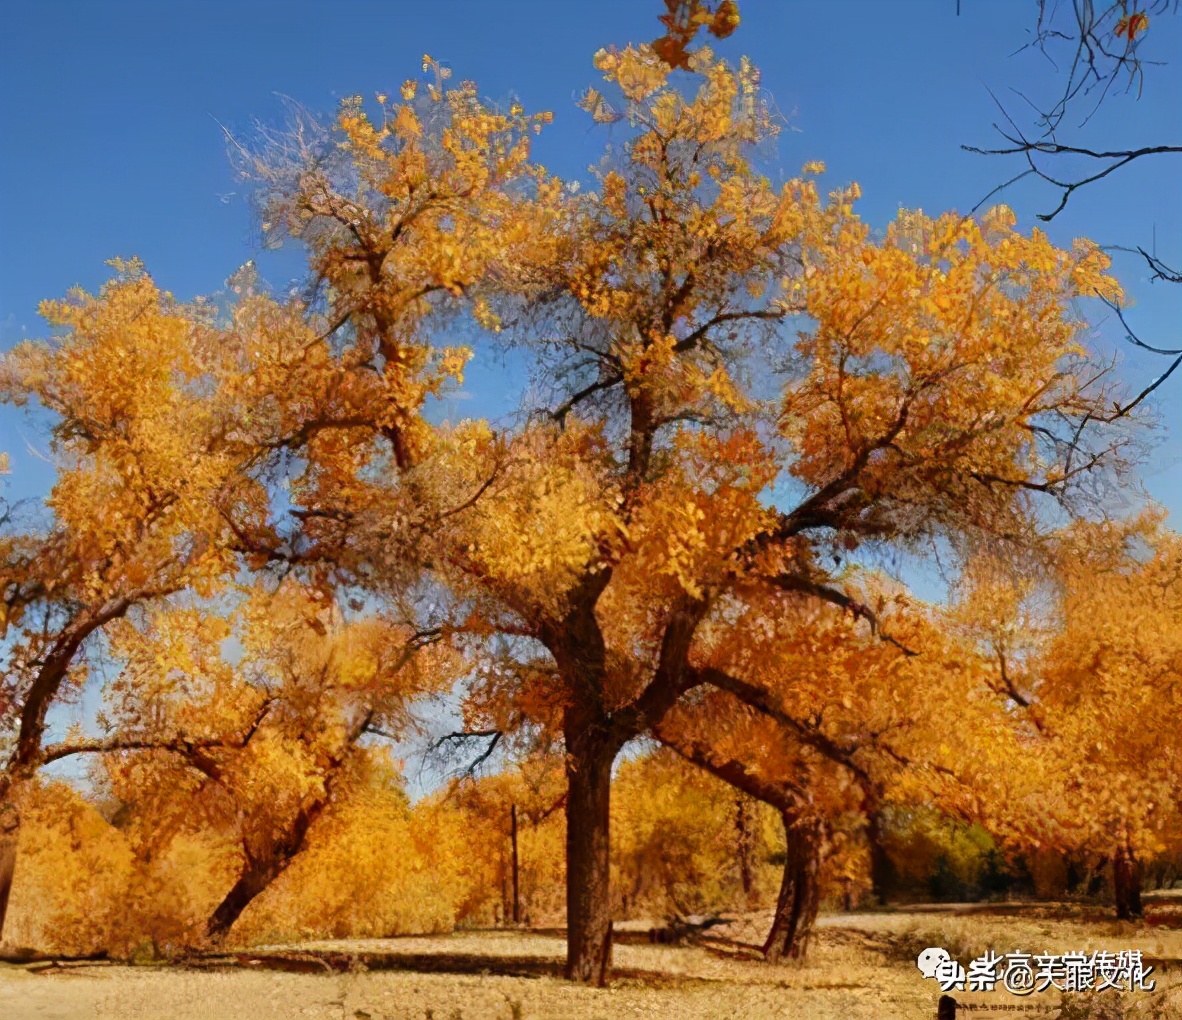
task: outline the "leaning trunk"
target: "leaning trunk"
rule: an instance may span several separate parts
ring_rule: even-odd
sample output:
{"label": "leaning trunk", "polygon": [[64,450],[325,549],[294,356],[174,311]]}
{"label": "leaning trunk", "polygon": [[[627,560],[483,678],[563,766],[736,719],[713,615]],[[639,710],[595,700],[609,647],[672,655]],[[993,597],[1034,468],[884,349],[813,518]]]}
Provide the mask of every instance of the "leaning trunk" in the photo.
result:
{"label": "leaning trunk", "polygon": [[611,771],[616,749],[602,740],[588,739],[584,734],[583,739],[567,739],[567,769],[568,790],[567,809],[567,955],[566,976],[569,980],[603,986],[606,982],[611,957],[610,836],[609,822]]}
{"label": "leaning trunk", "polygon": [[0,942],[2,942],[7,909],[15,868],[20,828],[20,815],[14,800],[0,801]]}
{"label": "leaning trunk", "polygon": [[1142,916],[1141,888],[1142,872],[1141,864],[1132,852],[1122,848],[1113,858],[1113,874],[1114,894],[1117,918],[1125,920]]}
{"label": "leaning trunk", "polygon": [[264,860],[252,862],[242,874],[211,916],[207,924],[206,935],[217,944],[224,939],[247,906],[271,884],[285,868],[291,858],[270,857]]}
{"label": "leaning trunk", "polygon": [[302,849],[310,825],[322,812],[328,801],[330,777],[326,783],[324,795],[301,808],[284,833],[262,853],[247,855],[246,866],[233,886],[207,921],[206,936],[215,943],[222,941],[248,905],[274,882]]}
{"label": "leaning trunk", "polygon": [[822,846],[821,834],[817,825],[798,821],[789,812],[782,812],[786,841],[785,863],[772,927],[763,947],[764,958],[771,963],[778,963],[785,959],[800,959],[804,957],[819,903],[819,875]]}

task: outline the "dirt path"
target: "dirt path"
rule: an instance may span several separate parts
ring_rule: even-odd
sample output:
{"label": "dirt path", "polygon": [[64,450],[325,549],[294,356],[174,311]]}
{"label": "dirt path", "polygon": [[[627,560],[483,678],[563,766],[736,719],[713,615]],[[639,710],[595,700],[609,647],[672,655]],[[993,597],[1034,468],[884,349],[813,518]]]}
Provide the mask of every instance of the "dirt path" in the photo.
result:
{"label": "dirt path", "polygon": [[[929,912],[841,915],[823,918],[814,950],[805,966],[771,966],[745,958],[726,942],[682,948],[623,941],[615,949],[616,977],[608,990],[572,987],[558,978],[564,947],[558,934],[518,932],[461,933],[451,936],[304,944],[251,950],[258,963],[238,959],[208,960],[195,967],[74,965],[36,970],[0,965],[0,1019],[7,1020],[428,1020],[619,1020],[632,1017],[719,1020],[934,1020],[939,989],[917,971],[912,953],[920,941],[945,946],[961,959],[989,946],[1002,953],[1019,946],[1036,953],[1102,948],[1138,949],[1167,968],[1158,970],[1159,987],[1177,994],[1169,1009],[1182,1005],[1182,930],[1053,916],[1054,911],[1026,910],[1010,914]],[[961,996],[963,1017],[982,1017],[981,1006],[1020,1004],[1022,1016],[1055,1017],[1060,1009],[1056,991],[1019,999],[1001,992]],[[736,925],[729,937],[744,940],[743,925]]]}

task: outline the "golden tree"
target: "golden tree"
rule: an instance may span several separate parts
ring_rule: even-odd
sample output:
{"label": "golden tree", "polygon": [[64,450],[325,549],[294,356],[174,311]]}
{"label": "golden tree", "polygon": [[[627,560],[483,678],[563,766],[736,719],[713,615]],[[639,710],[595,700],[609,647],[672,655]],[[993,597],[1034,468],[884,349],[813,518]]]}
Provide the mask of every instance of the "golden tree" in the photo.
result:
{"label": "golden tree", "polygon": [[1007,707],[1010,746],[986,764],[993,788],[983,790],[982,809],[992,816],[991,825],[1021,848],[1095,856],[1110,865],[1116,912],[1121,919],[1139,914],[1142,864],[1159,854],[1176,852],[1182,839],[1176,718],[1182,677],[1182,581],[1179,537],[1164,527],[1159,511],[1148,511],[1126,522],[1079,522],[1052,538],[1037,576],[1017,574],[985,559],[971,562],[953,620],[980,643],[980,682]]}
{"label": "golden tree", "polygon": [[[319,819],[348,799],[350,790],[364,791],[370,754],[362,739],[369,735],[399,740],[409,723],[408,706],[416,696],[435,693],[454,683],[455,656],[436,645],[438,633],[418,634],[389,616],[347,616],[327,596],[289,580],[270,594],[256,587],[239,607],[239,627],[209,610],[172,610],[156,614],[145,628],[124,627],[116,636],[116,651],[126,665],[109,692],[114,702],[107,722],[112,734],[180,731],[199,736],[206,730],[241,734],[234,742],[195,741],[177,754],[151,748],[107,757],[107,781],[120,800],[134,809],[133,842],[146,862],[182,831],[208,831],[230,847],[236,872],[232,886],[212,908],[203,935],[222,941],[245,909],[283,874],[307,844]],[[233,634],[242,646],[242,658],[233,667],[220,654],[221,641]]]}
{"label": "golden tree", "polygon": [[[330,130],[299,114],[292,131],[240,156],[263,187],[264,227],[305,241],[320,292],[324,328],[311,344],[339,371],[382,388],[392,402],[383,416],[351,415],[348,428],[306,435],[307,471],[291,486],[307,557],[326,556],[378,591],[405,583],[408,554],[448,587],[457,625],[480,638],[505,635],[517,665],[476,675],[469,717],[535,727],[539,736],[561,739],[567,766],[568,976],[601,984],[610,960],[610,770],[622,746],[652,729],[694,688],[712,684],[766,707],[762,689],[728,672],[733,659],[715,649],[748,604],[774,616],[811,603],[832,605],[874,626],[876,617],[841,566],[860,547],[921,549],[927,541],[978,535],[1018,548],[1038,530],[1041,499],[1069,509],[1082,478],[1120,467],[1124,441],[1099,430],[1114,414],[1104,370],[1089,363],[1070,302],[1093,291],[1116,296],[1104,256],[1087,242],[1062,252],[1041,233],[1022,236],[1004,207],[981,219],[903,213],[879,239],[853,213],[856,185],[819,199],[813,166],[778,189],[751,162],[777,129],[749,62],[733,68],[703,48],[685,59],[702,84],[693,97],[680,93],[662,56],[644,45],[595,55],[607,85],[587,91],[582,106],[627,135],[603,167],[596,192],[579,196],[529,162],[528,132],[545,120],[480,102],[471,82],[447,89],[444,70],[426,59],[427,87],[407,81],[400,102],[379,95],[380,120],[348,101]],[[519,346],[532,361],[536,385],[521,424],[506,435],[474,422],[432,432],[421,418],[422,401],[458,376],[465,353],[431,342],[452,312],[451,322]],[[262,556],[284,555],[272,538],[243,532]]]}
{"label": "golden tree", "polygon": [[[42,312],[59,333],[49,342],[20,344],[0,361],[0,399],[21,405],[34,399],[54,416],[52,431],[58,476],[43,513],[5,514],[0,533],[0,632],[7,636],[3,698],[0,702],[0,818],[0,921],[12,879],[22,791],[40,766],[70,754],[141,745],[150,738],[132,731],[111,740],[71,740],[45,746],[46,722],[51,706],[85,682],[88,661],[103,650],[102,635],[110,624],[184,590],[209,599],[242,564],[240,553],[250,553],[249,566],[262,567],[276,557],[297,558],[284,525],[273,517],[277,487],[290,472],[291,453],[315,439],[345,449],[355,422],[381,420],[396,399],[369,375],[334,362],[301,303],[282,306],[257,289],[257,276],[248,265],[232,277],[230,301],[199,300],[185,306],[158,288],[138,261],[114,261],[118,276],[95,297],[76,290],[64,301],[44,303]],[[153,743],[181,751],[193,742],[181,732],[152,735]]]}
{"label": "golden tree", "polygon": [[[534,704],[558,709],[568,768],[568,975],[577,980],[603,982],[610,948],[608,829],[611,766],[622,745],[653,728],[686,693],[705,683],[735,691],[725,671],[706,668],[711,644],[754,592],[771,617],[800,602],[830,603],[873,623],[874,611],[849,590],[839,564],[862,544],[917,546],[928,538],[976,533],[1019,544],[1035,529],[1038,496],[1068,501],[1078,478],[1117,461],[1119,445],[1090,445],[1089,425],[1107,418],[1110,401],[1082,350],[1067,302],[1093,288],[1109,288],[1102,255],[1088,244],[1063,253],[1038,234],[1023,238],[1007,209],[994,210],[983,220],[905,214],[877,241],[851,211],[857,188],[837,192],[823,205],[809,176],[776,189],[749,164],[750,149],[774,132],[750,65],[733,69],[702,50],[693,65],[705,82],[692,100],[680,95],[652,50],[601,51],[595,62],[623,96],[618,113],[637,127],[595,195],[576,205],[561,245],[548,241],[536,262],[524,258],[514,278],[525,295],[505,311],[556,397],[512,439],[494,500],[481,501],[451,521],[455,538],[445,562],[453,585],[491,625],[535,639],[554,663],[555,688],[530,694]],[[599,119],[613,117],[608,100],[593,89],[585,103]],[[552,214],[542,208],[535,217],[554,233]],[[794,318],[803,327],[794,341],[784,329]]]}
{"label": "golden tree", "polygon": [[75,291],[67,301],[44,303],[42,312],[62,333],[47,344],[22,343],[0,361],[0,398],[20,404],[35,399],[56,417],[53,434],[59,474],[47,503],[49,521],[13,522],[0,538],[0,633],[6,635],[3,698],[0,704],[0,925],[11,886],[23,795],[38,768],[71,753],[103,749],[99,742],[71,740],[45,745],[49,708],[85,683],[88,662],[105,627],[154,601],[191,586],[210,593],[235,562],[226,545],[225,512],[265,515],[264,491],[250,478],[251,446],[234,430],[233,403],[208,397],[216,375],[201,312],[179,306],[133,263],[115,263],[121,275],[96,297]]}

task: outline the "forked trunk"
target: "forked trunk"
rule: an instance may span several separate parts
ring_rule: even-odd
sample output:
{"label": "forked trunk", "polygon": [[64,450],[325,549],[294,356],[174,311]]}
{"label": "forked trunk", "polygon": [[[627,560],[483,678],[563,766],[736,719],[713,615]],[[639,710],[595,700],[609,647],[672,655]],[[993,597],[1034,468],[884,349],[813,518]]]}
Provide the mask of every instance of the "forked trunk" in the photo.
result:
{"label": "forked trunk", "polygon": [[610,831],[609,824],[611,773],[616,747],[585,736],[567,742],[567,952],[566,978],[573,981],[604,986],[610,965],[612,928],[610,889]]}
{"label": "forked trunk", "polygon": [[799,821],[787,812],[782,812],[786,841],[786,851],[781,885],[772,926],[763,948],[764,958],[771,963],[778,963],[785,959],[802,959],[806,953],[808,941],[819,904],[819,874],[823,839],[819,824]]}
{"label": "forked trunk", "polygon": [[1125,920],[1142,916],[1141,888],[1142,876],[1141,864],[1132,852],[1123,848],[1114,855],[1113,862],[1114,895],[1117,918]]}
{"label": "forked trunk", "polygon": [[7,909],[15,868],[20,828],[20,816],[16,804],[10,800],[0,801],[0,942],[2,942]]}

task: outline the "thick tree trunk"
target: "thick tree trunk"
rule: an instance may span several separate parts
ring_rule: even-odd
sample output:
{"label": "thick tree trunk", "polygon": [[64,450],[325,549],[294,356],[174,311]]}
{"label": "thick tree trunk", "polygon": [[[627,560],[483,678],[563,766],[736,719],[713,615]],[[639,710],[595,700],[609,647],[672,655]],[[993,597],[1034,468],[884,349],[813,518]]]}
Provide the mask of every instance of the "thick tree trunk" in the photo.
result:
{"label": "thick tree trunk", "polygon": [[802,959],[807,951],[807,945],[819,903],[819,875],[822,847],[822,837],[818,824],[800,822],[788,812],[782,812],[786,841],[786,853],[781,885],[772,926],[763,948],[764,958],[771,963],[778,963],[785,959]]}
{"label": "thick tree trunk", "polygon": [[7,909],[15,868],[20,828],[20,815],[14,800],[0,801],[0,942],[2,942]]}
{"label": "thick tree trunk", "polygon": [[610,966],[612,929],[610,886],[610,805],[611,771],[617,748],[606,741],[583,734],[581,738],[567,739],[567,949],[566,976],[569,980],[603,986]]}
{"label": "thick tree trunk", "polygon": [[223,940],[247,906],[271,884],[287,867],[303,847],[307,832],[311,824],[322,812],[328,801],[327,784],[325,795],[302,808],[279,839],[264,851],[247,859],[246,866],[233,886],[208,920],[206,927],[206,936],[216,944]]}
{"label": "thick tree trunk", "polygon": [[309,827],[322,812],[328,802],[333,774],[326,780],[324,794],[301,808],[284,833],[266,849],[255,855],[248,855],[245,867],[238,879],[208,920],[206,927],[207,937],[216,944],[223,940],[247,906],[271,884],[287,867],[303,847]]}
{"label": "thick tree trunk", "polygon": [[1129,919],[1142,916],[1141,888],[1142,876],[1142,865],[1130,851],[1121,849],[1113,856],[1113,881],[1117,919]]}

